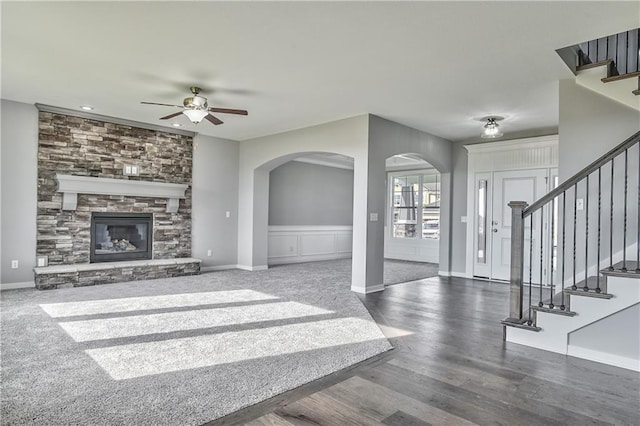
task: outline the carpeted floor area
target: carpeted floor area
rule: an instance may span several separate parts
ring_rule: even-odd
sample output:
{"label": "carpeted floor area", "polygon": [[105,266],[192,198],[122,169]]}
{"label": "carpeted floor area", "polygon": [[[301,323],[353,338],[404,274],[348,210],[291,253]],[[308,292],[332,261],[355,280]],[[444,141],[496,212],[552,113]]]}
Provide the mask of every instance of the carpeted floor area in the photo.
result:
{"label": "carpeted floor area", "polygon": [[350,287],[350,267],[337,267],[335,262],[318,262],[305,264],[282,266],[259,272],[223,271],[188,277],[143,281],[50,291],[22,290],[6,291],[1,294],[2,424],[81,424],[192,425],[201,424],[316,379],[390,349],[390,345]]}

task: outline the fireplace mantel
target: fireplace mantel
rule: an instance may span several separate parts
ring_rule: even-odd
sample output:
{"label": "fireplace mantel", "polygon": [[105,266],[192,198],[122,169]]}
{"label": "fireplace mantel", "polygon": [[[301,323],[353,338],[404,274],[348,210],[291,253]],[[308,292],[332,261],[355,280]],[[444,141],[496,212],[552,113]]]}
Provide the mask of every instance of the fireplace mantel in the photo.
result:
{"label": "fireplace mantel", "polygon": [[62,210],[75,210],[77,206],[77,193],[90,194],[165,198],[167,198],[166,211],[170,213],[174,213],[178,211],[179,199],[185,198],[185,192],[188,187],[188,184],[181,184],[145,181],[136,181],[121,179],[91,177],[56,174],[56,179],[58,183],[58,192],[63,192],[63,197]]}

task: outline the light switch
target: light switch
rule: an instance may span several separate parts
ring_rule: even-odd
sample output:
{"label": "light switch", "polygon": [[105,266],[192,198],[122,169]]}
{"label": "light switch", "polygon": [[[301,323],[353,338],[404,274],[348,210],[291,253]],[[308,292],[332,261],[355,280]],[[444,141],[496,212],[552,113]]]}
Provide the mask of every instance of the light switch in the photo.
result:
{"label": "light switch", "polygon": [[461,223],[467,223],[467,216],[461,216]]}
{"label": "light switch", "polygon": [[374,222],[377,221],[378,221],[378,213],[370,213],[370,221]]}
{"label": "light switch", "polygon": [[230,218],[231,214],[230,211],[226,211],[225,216],[227,217],[225,218]]}
{"label": "light switch", "polygon": [[576,209],[579,210],[583,210],[584,208],[584,200],[582,199],[577,199],[576,202]]}

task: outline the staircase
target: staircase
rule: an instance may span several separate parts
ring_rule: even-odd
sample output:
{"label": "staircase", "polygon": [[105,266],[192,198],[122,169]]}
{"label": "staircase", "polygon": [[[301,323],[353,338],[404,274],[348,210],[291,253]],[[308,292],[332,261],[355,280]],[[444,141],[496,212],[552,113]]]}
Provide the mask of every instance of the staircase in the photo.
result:
{"label": "staircase", "polygon": [[[525,202],[515,201],[508,203],[512,210],[510,301],[510,316],[503,321],[505,341],[512,342],[640,371],[640,232],[640,132],[638,132],[528,207]],[[551,272],[547,282],[535,282],[532,278],[537,268],[548,268]],[[540,231],[539,238],[531,238],[531,229]]]}
{"label": "staircase", "polygon": [[582,86],[618,101],[640,111],[640,29],[634,29],[628,31],[604,37],[580,44],[559,49],[557,52],[569,67],[576,75],[576,82]]}

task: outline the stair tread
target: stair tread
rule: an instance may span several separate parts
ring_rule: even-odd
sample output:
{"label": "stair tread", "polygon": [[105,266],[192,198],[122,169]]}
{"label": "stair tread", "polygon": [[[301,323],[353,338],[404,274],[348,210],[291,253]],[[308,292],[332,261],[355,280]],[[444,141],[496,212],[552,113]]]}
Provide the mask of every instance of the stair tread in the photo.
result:
{"label": "stair tread", "polygon": [[640,278],[640,271],[638,268],[638,263],[635,261],[626,261],[626,265],[627,271],[622,271],[623,262],[618,262],[613,265],[613,269],[605,268],[600,271],[603,275],[608,276],[616,276],[636,278]]}
{"label": "stair tread", "polygon": [[587,64],[584,64],[576,68],[577,71],[580,71],[588,69],[595,68],[601,66],[609,65],[613,63],[613,60],[605,60],[603,61],[595,62]]}
{"label": "stair tread", "polygon": [[568,316],[575,316],[577,312],[571,311],[567,310],[569,309],[562,310],[556,307],[552,308],[547,307],[543,306],[544,307],[536,306],[535,305],[530,308],[535,311],[548,313],[561,315]]}
{"label": "stair tread", "polygon": [[504,320],[506,321],[501,321],[501,325],[502,324],[506,326],[512,327],[538,332],[542,330],[541,328],[533,325],[528,325],[526,322],[522,323],[516,323],[508,321]]}
{"label": "stair tread", "polygon": [[631,78],[640,77],[640,71],[636,71],[638,72],[635,72],[624,74],[613,76],[602,78],[601,81],[605,83]]}
{"label": "stair tread", "polygon": [[605,299],[611,299],[614,295],[607,293],[603,292],[597,293],[594,288],[590,288],[589,291],[585,291],[580,287],[576,290],[574,290],[570,288],[565,289],[564,292],[571,295],[589,297]]}

